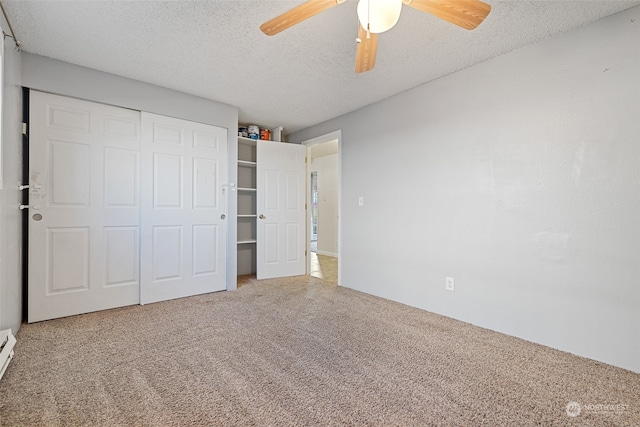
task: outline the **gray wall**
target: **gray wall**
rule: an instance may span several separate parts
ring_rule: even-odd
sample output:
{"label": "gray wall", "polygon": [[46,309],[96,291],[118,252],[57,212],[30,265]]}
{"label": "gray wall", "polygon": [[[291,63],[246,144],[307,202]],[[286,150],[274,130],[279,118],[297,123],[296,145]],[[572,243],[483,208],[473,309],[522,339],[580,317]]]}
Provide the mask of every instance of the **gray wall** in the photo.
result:
{"label": "gray wall", "polygon": [[[40,56],[27,53],[22,54],[22,85],[29,88],[132,109],[228,128],[229,168],[229,182],[237,182],[237,108],[211,100],[175,91],[150,84],[114,75]],[[227,267],[227,289],[236,289],[236,221],[228,221]],[[236,191],[228,193],[228,218],[235,218],[237,211]]]}
{"label": "gray wall", "polygon": [[[418,307],[640,373],[640,104],[640,6],[597,22],[472,67],[317,126],[290,135],[290,141],[301,141],[342,129],[342,285]],[[456,292],[445,291],[445,276],[455,277]],[[365,197],[365,206],[357,207],[358,196]]]}
{"label": "gray wall", "polygon": [[[21,194],[18,190],[18,183],[21,179],[22,167],[22,96],[20,83],[21,55],[16,50],[12,39],[5,37],[4,48],[4,76],[2,122],[2,169],[3,187],[0,191],[0,329],[11,328],[15,334],[19,328],[22,318],[22,294],[21,247],[22,243],[21,230],[21,212],[18,208],[21,201]],[[7,28],[4,19],[0,24],[3,29]]]}

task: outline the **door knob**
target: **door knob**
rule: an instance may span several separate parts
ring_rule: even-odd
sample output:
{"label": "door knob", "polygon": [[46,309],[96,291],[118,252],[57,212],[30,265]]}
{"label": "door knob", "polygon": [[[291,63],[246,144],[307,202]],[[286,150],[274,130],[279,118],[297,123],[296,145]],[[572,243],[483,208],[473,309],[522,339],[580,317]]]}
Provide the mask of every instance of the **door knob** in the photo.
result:
{"label": "door knob", "polygon": [[262,214],[260,214],[259,217],[261,219],[265,219],[266,217]]}
{"label": "door knob", "polygon": [[225,214],[221,214],[220,218],[223,220],[227,217],[226,216]]}

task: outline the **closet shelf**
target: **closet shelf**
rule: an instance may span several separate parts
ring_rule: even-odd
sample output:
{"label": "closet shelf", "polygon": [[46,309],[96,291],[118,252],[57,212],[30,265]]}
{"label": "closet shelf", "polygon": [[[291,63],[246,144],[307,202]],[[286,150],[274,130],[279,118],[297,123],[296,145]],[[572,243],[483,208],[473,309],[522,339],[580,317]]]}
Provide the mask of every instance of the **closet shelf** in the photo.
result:
{"label": "closet shelf", "polygon": [[257,140],[249,138],[243,137],[238,136],[238,143],[241,144],[253,146],[255,147],[257,144]]}
{"label": "closet shelf", "polygon": [[238,166],[241,166],[254,168],[258,165],[256,164],[258,163],[250,161],[238,160]]}

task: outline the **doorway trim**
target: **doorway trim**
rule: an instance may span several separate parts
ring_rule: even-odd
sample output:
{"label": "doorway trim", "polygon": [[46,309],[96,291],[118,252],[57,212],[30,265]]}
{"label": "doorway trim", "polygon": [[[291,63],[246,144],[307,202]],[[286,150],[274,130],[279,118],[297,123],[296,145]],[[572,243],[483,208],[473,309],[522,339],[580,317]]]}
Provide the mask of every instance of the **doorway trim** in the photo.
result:
{"label": "doorway trim", "polygon": [[[335,140],[338,140],[338,285],[341,286],[342,270],[342,213],[342,141],[341,130],[337,130],[332,132],[300,142],[306,147],[307,167],[307,177],[309,177],[311,172],[311,167],[310,150],[311,146]],[[306,262],[306,275],[310,274],[310,264],[311,260],[310,251],[311,229],[309,225],[311,220],[311,192],[310,185],[307,185],[306,194],[307,205],[306,218],[307,229],[306,234],[306,249],[307,253]]]}

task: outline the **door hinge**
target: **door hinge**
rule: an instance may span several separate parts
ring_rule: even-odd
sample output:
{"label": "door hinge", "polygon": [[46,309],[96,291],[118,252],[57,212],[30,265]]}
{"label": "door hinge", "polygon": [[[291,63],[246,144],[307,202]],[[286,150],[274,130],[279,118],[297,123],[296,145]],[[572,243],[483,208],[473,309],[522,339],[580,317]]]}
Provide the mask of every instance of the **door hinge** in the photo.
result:
{"label": "door hinge", "polygon": [[304,160],[305,164],[307,163],[307,158],[306,156]]}
{"label": "door hinge", "polygon": [[23,121],[22,126],[22,133],[23,135],[27,135],[27,123],[24,123]]}
{"label": "door hinge", "polygon": [[305,258],[307,255],[307,250],[305,250]]}
{"label": "door hinge", "polygon": [[305,203],[305,210],[307,210],[307,203]]}

